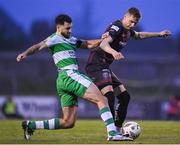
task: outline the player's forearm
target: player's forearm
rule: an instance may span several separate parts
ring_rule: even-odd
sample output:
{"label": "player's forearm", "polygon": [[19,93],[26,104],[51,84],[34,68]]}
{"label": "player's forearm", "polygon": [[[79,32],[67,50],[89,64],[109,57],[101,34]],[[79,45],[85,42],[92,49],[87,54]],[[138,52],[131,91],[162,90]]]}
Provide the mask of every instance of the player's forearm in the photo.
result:
{"label": "player's forearm", "polygon": [[89,49],[94,48],[98,46],[99,46],[102,40],[101,39],[97,39],[95,40],[87,40],[87,48],[91,48]]}
{"label": "player's forearm", "polygon": [[138,37],[141,39],[151,38],[156,37],[161,37],[160,33],[158,32],[138,32]]}
{"label": "player's forearm", "polygon": [[31,55],[39,51],[41,46],[41,44],[39,43],[37,44],[36,44],[32,46],[25,51],[24,50],[24,54],[28,55],[26,56]]}
{"label": "player's forearm", "polygon": [[106,52],[110,54],[114,54],[113,53],[115,50],[112,48],[111,47],[108,42],[104,41],[102,41],[100,45],[100,48]]}

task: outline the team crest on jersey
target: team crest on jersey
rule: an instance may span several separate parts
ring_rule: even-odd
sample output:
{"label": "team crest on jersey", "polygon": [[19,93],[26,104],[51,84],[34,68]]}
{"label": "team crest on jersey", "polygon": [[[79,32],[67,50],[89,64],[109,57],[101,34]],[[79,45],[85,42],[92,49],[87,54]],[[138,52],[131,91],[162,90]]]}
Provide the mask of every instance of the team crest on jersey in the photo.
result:
{"label": "team crest on jersey", "polygon": [[70,56],[73,58],[77,57],[76,56],[74,51],[72,50],[70,50],[68,51]]}
{"label": "team crest on jersey", "polygon": [[104,79],[108,79],[110,76],[110,71],[107,69],[103,69],[102,71],[103,73],[102,74]]}
{"label": "team crest on jersey", "polygon": [[126,46],[127,44],[127,42],[123,42],[121,41],[118,43],[122,46]]}
{"label": "team crest on jersey", "polygon": [[115,29],[113,30],[117,31],[119,30],[119,27],[114,25],[113,26],[112,24],[111,29]]}

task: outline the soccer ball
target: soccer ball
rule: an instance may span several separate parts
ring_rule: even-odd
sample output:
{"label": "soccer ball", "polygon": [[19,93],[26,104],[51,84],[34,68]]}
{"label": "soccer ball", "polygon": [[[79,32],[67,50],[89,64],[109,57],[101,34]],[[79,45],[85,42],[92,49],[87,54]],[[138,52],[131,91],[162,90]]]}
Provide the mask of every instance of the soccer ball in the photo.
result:
{"label": "soccer ball", "polygon": [[135,139],[139,136],[141,132],[141,128],[140,128],[139,124],[133,121],[128,121],[130,122],[127,122],[123,125],[122,130],[123,135],[129,137],[133,138],[134,139]]}

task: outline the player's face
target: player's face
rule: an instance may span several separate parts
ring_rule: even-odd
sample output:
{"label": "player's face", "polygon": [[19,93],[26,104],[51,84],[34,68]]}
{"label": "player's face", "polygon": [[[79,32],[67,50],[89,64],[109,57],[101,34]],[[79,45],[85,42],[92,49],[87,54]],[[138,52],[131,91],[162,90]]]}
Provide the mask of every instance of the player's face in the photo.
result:
{"label": "player's face", "polygon": [[139,19],[134,16],[135,15],[126,14],[123,21],[123,24],[126,29],[131,29],[135,27],[139,20]]}
{"label": "player's face", "polygon": [[69,38],[71,36],[72,28],[72,23],[64,22],[64,25],[60,25],[58,26],[58,30],[62,36],[66,37],[64,38]]}

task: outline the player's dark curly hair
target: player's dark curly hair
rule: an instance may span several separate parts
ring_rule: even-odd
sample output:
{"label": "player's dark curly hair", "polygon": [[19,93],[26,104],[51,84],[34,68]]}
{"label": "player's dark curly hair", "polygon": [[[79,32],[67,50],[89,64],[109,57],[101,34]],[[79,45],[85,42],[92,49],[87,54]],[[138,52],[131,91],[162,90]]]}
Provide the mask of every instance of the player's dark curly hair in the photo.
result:
{"label": "player's dark curly hair", "polygon": [[65,14],[61,14],[57,16],[55,20],[56,26],[58,24],[62,25],[65,23],[63,22],[71,23],[72,21],[71,17]]}
{"label": "player's dark curly hair", "polygon": [[141,18],[141,14],[139,10],[135,7],[132,7],[128,9],[127,13],[128,13],[139,19]]}

